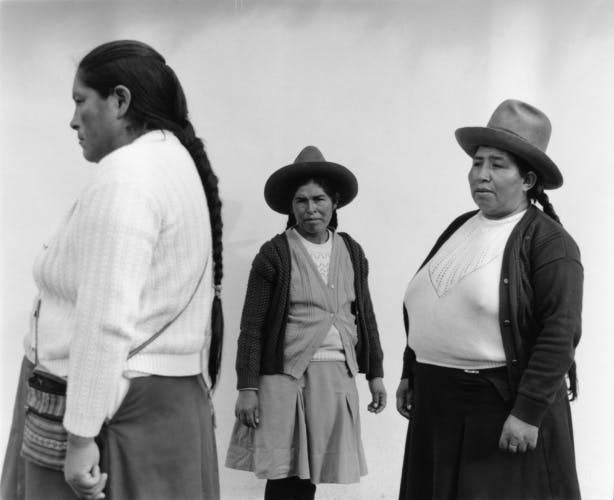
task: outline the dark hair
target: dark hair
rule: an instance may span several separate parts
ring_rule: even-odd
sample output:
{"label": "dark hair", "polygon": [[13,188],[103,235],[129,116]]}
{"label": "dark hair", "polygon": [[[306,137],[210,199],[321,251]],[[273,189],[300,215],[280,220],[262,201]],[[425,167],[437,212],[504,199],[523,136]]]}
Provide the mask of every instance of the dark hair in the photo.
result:
{"label": "dark hair", "polygon": [[128,40],[121,40],[103,44],[95,48],[82,59],[76,74],[83,84],[97,91],[105,99],[117,85],[125,85],[131,91],[131,100],[127,115],[129,126],[141,130],[168,130],[174,134],[190,154],[196,166],[205,194],[209,211],[212,237],[212,249],[214,264],[213,276],[216,293],[213,302],[211,316],[212,335],[208,368],[213,387],[217,381],[221,360],[224,324],[220,293],[223,274],[221,201],[218,190],[218,180],[211,167],[201,139],[197,137],[189,119],[185,95],[176,74],[167,64],[163,56],[151,47],[141,42]]}
{"label": "dark hair", "polygon": [[[543,184],[540,178],[540,174],[525,160],[512,153],[508,152],[516,164],[520,172],[523,176],[532,171],[536,175],[537,179],[535,186],[528,191],[527,196],[530,201],[537,201],[542,207],[545,214],[546,214],[558,223],[562,225],[560,220],[544,189]],[[569,380],[568,391],[568,395],[572,401],[576,399],[578,394],[578,385],[576,364],[574,360],[570,367],[567,375]]]}
{"label": "dark hair", "polygon": [[543,212],[558,223],[562,225],[557,213],[556,213],[552,204],[549,199],[549,198],[544,189],[542,180],[541,180],[540,175],[528,162],[512,153],[508,152],[519,169],[521,175],[525,176],[531,171],[536,174],[537,179],[535,185],[528,191],[527,196],[530,201],[536,201],[542,206]]}
{"label": "dark hair", "polygon": [[[339,199],[339,194],[332,183],[326,177],[307,177],[309,178],[304,178],[294,184],[290,190],[292,194],[290,198],[290,207],[286,227],[286,229],[293,227],[297,224],[297,222],[292,209],[292,200],[297,190],[306,184],[312,182],[320,186],[325,193],[334,203],[338,203]],[[337,210],[334,208],[328,227],[336,231],[338,225]]]}

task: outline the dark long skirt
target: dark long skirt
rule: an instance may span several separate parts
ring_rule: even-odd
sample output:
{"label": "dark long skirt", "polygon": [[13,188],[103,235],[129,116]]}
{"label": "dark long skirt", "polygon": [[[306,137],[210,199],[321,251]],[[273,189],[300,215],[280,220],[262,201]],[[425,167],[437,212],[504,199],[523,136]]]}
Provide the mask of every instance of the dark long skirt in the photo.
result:
{"label": "dark long skirt", "polygon": [[[219,487],[217,453],[213,425],[212,407],[207,388],[200,376],[180,377],[167,377],[151,376],[132,379],[129,390],[114,417],[104,426],[97,440],[101,453],[101,470],[108,473],[106,498],[112,500],[139,499],[219,500]],[[19,455],[24,416],[23,403],[18,407],[22,385],[27,379],[22,370],[13,423],[2,478],[2,499],[69,499],[76,498],[64,481],[62,472],[40,467],[23,460]],[[31,363],[24,363],[25,372],[31,371]]]}
{"label": "dark long skirt", "polygon": [[505,369],[487,370],[477,374],[418,363],[415,368],[413,409],[408,430],[399,500],[448,499],[520,500],[579,499],[580,495],[576,472],[570,411],[564,386],[546,414],[541,425],[536,449],[525,453],[512,454],[498,449],[500,433],[513,403]]}
{"label": "dark long skirt", "polygon": [[34,365],[25,356],[22,362],[15,399],[13,416],[3,467],[0,483],[0,500],[23,500],[25,497],[25,461],[20,455],[23,436],[25,411],[27,382],[31,375]]}

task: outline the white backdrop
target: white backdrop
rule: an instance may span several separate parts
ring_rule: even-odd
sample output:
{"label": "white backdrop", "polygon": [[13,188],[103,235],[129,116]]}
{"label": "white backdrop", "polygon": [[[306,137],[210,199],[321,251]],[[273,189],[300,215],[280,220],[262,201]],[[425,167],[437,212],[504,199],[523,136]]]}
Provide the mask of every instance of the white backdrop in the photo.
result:
{"label": "white backdrop", "polygon": [[0,454],[5,449],[17,376],[34,288],[31,276],[33,258],[96,167],[83,161],[75,134],[67,127],[72,113],[71,83],[78,60],[92,47],[109,39],[134,38],[150,43],[166,57],[185,87],[195,128],[204,139],[221,183],[225,224],[225,266],[224,301],[227,329],[222,379],[215,396],[222,493],[224,499],[261,498],[264,485],[250,474],[224,469],[223,462],[233,420],[236,337],[249,266],[260,244],[284,227],[284,218],[267,209],[261,191],[271,171],[292,161],[303,145],[316,144],[329,159],[350,167],[361,185],[357,201],[340,211],[340,227],[362,242],[371,263],[370,283],[384,349],[389,406],[379,417],[367,413],[368,390],[362,376],[360,382],[364,444],[370,472],[358,486],[321,486],[318,499],[395,499],[398,491],[406,425],[394,409],[394,394],[400,374],[404,338],[400,308],[405,286],[441,230],[460,212],[473,208],[466,181],[469,160],[454,141],[453,132],[459,126],[485,124],[498,102],[510,97],[526,100],[544,110],[554,123],[549,153],[565,174],[565,186],[550,196],[566,227],[581,246],[585,268],[584,335],[577,353],[581,398],[573,404],[578,468],[584,499],[612,499],[614,463],[614,387],[611,325],[614,236],[612,229],[613,162],[610,145],[614,137],[614,5],[610,0],[499,1],[495,0],[385,2],[381,1],[201,1],[194,3],[178,0],[162,2],[0,2],[0,130],[2,255],[1,260],[1,359]]}

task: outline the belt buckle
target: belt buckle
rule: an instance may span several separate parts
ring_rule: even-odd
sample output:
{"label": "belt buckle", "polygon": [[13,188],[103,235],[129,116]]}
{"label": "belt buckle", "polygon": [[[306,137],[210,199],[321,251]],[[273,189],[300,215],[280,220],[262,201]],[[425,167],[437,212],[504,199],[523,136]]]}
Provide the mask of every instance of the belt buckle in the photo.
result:
{"label": "belt buckle", "polygon": [[463,369],[464,372],[470,374],[479,374],[480,372],[479,370],[471,369]]}

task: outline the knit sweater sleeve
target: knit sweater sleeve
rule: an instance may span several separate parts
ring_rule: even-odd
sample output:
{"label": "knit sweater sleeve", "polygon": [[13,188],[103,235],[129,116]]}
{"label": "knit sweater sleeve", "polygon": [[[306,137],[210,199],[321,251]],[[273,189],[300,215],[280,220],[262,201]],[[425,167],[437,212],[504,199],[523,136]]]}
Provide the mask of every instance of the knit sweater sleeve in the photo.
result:
{"label": "knit sweater sleeve", "polygon": [[383,352],[380,341],[378,328],[371,298],[368,282],[369,268],[368,261],[361,246],[348,233],[340,232],[339,234],[345,242],[349,251],[355,274],[355,284],[357,299],[357,307],[359,331],[359,364],[361,372],[365,372],[368,380],[379,377],[383,377]]}
{"label": "knit sweater sleeve", "polygon": [[123,370],[134,334],[140,298],[151,262],[161,223],[161,215],[154,199],[135,182],[115,181],[92,186],[81,198],[75,215],[76,235],[73,245],[76,250],[75,258],[79,275],[74,330],[70,346],[67,403],[64,425],[68,431],[79,436],[92,437],[99,433]]}
{"label": "knit sweater sleeve", "polygon": [[369,265],[365,255],[361,247],[359,247],[363,271],[363,283],[364,305],[365,311],[364,311],[368,337],[369,341],[369,369],[366,375],[369,380],[378,377],[384,377],[383,364],[383,352],[380,341],[378,328],[371,298],[368,282]]}
{"label": "knit sweater sleeve", "polygon": [[531,349],[528,364],[521,378],[515,403],[511,413],[515,416],[533,425],[539,425],[547,409],[552,403],[563,385],[565,376],[574,360],[575,348],[581,336],[581,320],[583,285],[583,270],[577,245],[569,235],[561,230],[557,236],[547,238],[534,249],[532,259],[533,270],[531,279],[534,289],[533,311],[538,323],[538,329],[534,344]]}
{"label": "knit sweater sleeve", "polygon": [[237,382],[237,389],[254,388],[258,387],[261,361],[267,315],[272,301],[277,273],[275,264],[274,249],[270,241],[263,245],[253,261],[248,281],[247,290],[241,319],[236,362]]}

